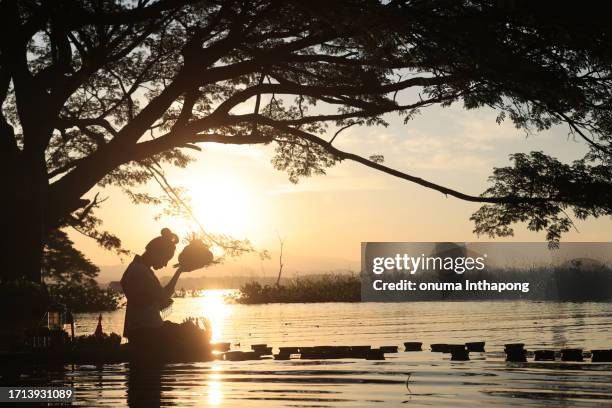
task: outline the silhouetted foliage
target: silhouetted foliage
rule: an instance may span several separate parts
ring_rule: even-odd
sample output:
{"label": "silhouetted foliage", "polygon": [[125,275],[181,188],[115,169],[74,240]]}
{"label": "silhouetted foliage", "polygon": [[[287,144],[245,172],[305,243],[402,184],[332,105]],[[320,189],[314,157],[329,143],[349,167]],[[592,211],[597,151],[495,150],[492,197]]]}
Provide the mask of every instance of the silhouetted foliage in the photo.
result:
{"label": "silhouetted foliage", "polygon": [[43,278],[47,281],[57,283],[78,284],[84,281],[94,279],[99,273],[99,268],[95,265],[81,252],[74,247],[74,242],[67,235],[64,231],[56,230],[49,234],[46,244],[42,263],[43,273]]}
{"label": "silhouetted foliage", "polygon": [[304,303],[327,302],[357,302],[361,300],[361,282],[358,275],[324,275],[324,276],[305,278],[295,278],[284,284],[268,285],[262,285],[257,282],[251,282],[244,285],[240,288],[240,294],[236,299],[237,303],[250,304],[273,303]]}
{"label": "silhouetted foliage", "polygon": [[62,303],[75,312],[90,312],[113,311],[120,307],[122,302],[123,296],[111,289],[101,289],[95,281],[88,281],[78,285],[72,284],[48,284],[49,296],[54,300]]}
{"label": "silhouetted foliage", "polygon": [[[17,256],[2,272],[3,280],[23,276],[39,281],[43,246],[50,232],[69,225],[99,241],[105,248],[120,248],[120,239],[102,230],[94,211],[103,200],[87,195],[91,189],[112,185],[124,190],[135,203],[159,204],[168,199],[175,203],[175,191],[165,188],[166,197],[158,197],[136,189],[151,180],[167,187],[162,171],[165,166],[186,166],[191,160],[186,149],[199,150],[196,143],[275,144],[274,167],[287,172],[291,181],[325,171],[342,160],[350,160],[464,200],[486,204],[474,217],[477,233],[508,235],[514,222],[526,221],[530,229],[545,230],[553,242],[570,227],[563,210],[570,209],[579,217],[609,215],[612,192],[610,176],[612,112],[611,29],[606,13],[594,4],[569,5],[527,1],[381,1],[368,0],[252,2],[170,0],[132,1],[39,1],[1,2],[0,17],[4,31],[0,49],[0,146],[0,171],[9,206],[3,225],[2,247]],[[568,167],[580,176],[558,176],[569,168],[543,153],[532,160],[514,156],[515,167],[495,171],[494,186],[481,196],[466,194],[384,166],[377,151],[367,158],[339,150],[333,143],[341,130],[353,126],[386,125],[384,114],[395,112],[410,120],[419,110],[435,104],[446,106],[461,102],[466,109],[489,106],[499,111],[498,122],[508,118],[519,128],[535,132],[561,123],[589,145],[590,155]],[[525,183],[539,186],[531,190]]]}
{"label": "silhouetted foliage", "polygon": [[19,279],[17,280],[0,282],[0,317],[2,322],[8,326],[11,330],[15,329],[14,325],[24,323],[31,325],[35,325],[39,323],[49,303],[49,295],[46,287],[40,283],[29,281],[25,279]]}
{"label": "silhouetted foliage", "polygon": [[612,167],[604,164],[587,165],[584,160],[577,160],[569,166],[541,152],[532,152],[528,154],[519,153],[510,156],[514,163],[514,167],[495,168],[489,180],[494,184],[482,194],[487,197],[514,196],[528,199],[533,197],[550,198],[537,204],[523,203],[510,203],[488,204],[481,207],[471,218],[476,224],[475,232],[487,234],[492,237],[513,235],[513,229],[509,226],[518,222],[526,222],[529,229],[534,231],[547,230],[546,238],[552,243],[558,242],[562,234],[573,227],[573,222],[564,210],[570,208],[577,219],[585,219],[590,216],[597,217],[612,214],[612,197],[610,189],[610,180],[612,180]]}
{"label": "silhouetted foliage", "polygon": [[[95,279],[100,271],[86,256],[75,248],[73,241],[69,239],[66,233],[60,230],[55,230],[49,234],[45,248],[42,262],[43,278],[48,289],[51,300],[64,304],[74,312],[83,312],[115,310],[119,306],[122,295],[110,289],[101,289]],[[26,296],[23,301],[28,301]]]}

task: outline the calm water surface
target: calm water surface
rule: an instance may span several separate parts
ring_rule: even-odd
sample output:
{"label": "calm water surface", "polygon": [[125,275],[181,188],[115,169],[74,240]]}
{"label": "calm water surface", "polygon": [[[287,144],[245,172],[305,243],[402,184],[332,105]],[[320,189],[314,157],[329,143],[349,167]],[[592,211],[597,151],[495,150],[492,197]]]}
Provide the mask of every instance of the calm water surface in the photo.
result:
{"label": "calm water surface", "polygon": [[[344,360],[313,360],[224,362],[177,364],[144,371],[130,369],[129,365],[79,366],[51,376],[49,381],[72,383],[77,390],[77,404],[87,406],[130,405],[137,406],[246,406],[334,407],[347,406],[400,406],[471,407],[480,406],[581,407],[612,406],[612,364],[572,363],[508,363],[504,362],[503,343],[524,341],[527,349],[577,347],[588,349],[612,348],[612,303],[566,303],[518,301],[456,302],[234,305],[223,304],[223,291],[207,291],[205,297],[176,299],[169,320],[180,322],[187,317],[207,317],[212,322],[215,341],[231,341],[234,349],[249,350],[251,344],[264,343],[273,346],[341,345],[401,345],[405,341],[423,341],[425,350],[430,343],[456,343],[485,340],[487,353],[471,353],[472,360],[467,362],[450,362],[449,355],[427,352],[388,354],[386,361]],[[102,315],[105,332],[122,332],[124,310]],[[94,332],[98,314],[77,315],[77,331],[81,334]]]}

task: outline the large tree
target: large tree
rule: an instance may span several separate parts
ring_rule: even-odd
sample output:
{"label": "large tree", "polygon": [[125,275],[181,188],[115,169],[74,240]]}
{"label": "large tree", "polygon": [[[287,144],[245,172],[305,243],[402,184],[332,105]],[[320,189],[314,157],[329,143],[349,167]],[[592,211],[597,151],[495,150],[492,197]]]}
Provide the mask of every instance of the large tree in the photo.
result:
{"label": "large tree", "polygon": [[[567,209],[577,217],[611,215],[612,29],[603,11],[584,4],[569,8],[555,3],[523,1],[457,1],[453,0],[403,1],[352,0],[320,1],[66,0],[2,0],[0,7],[0,99],[3,105],[0,120],[1,169],[4,202],[2,247],[6,254],[1,277],[40,280],[41,257],[47,237],[55,229],[73,226],[110,248],[119,246],[118,238],[101,230],[93,212],[100,201],[83,199],[96,186],[119,185],[136,202],[156,202],[157,198],[130,189],[154,178],[163,183],[163,169],[169,165],[186,166],[190,159],[185,152],[204,142],[231,144],[275,144],[274,166],[289,173],[290,180],[319,173],[341,160],[351,160],[456,198],[484,204],[473,216],[478,234],[509,235],[515,222],[525,221],[532,230],[544,230],[553,242],[572,225]],[[461,102],[467,109],[490,106],[519,127],[538,130],[561,124],[590,147],[587,156],[567,165],[541,152],[513,155],[511,166],[494,170],[491,187],[480,195],[466,194],[385,166],[379,156],[364,157],[340,150],[333,144],[338,133],[351,126],[385,125],[384,115],[395,112],[410,119],[417,110],[436,104],[445,106]]]}

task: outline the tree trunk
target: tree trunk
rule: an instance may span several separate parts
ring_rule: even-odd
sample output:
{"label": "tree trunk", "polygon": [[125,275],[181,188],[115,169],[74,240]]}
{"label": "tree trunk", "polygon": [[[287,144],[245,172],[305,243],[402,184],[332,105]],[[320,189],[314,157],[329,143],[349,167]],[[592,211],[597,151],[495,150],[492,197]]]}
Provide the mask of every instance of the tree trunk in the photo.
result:
{"label": "tree trunk", "polygon": [[4,254],[3,264],[0,273],[1,280],[12,280],[23,278],[33,282],[41,282],[41,266],[44,244],[48,228],[47,217],[48,196],[47,198],[48,183],[43,163],[24,160],[4,175],[8,182],[4,184],[8,191],[5,200],[5,211],[1,219],[2,231],[0,235],[0,244]]}
{"label": "tree trunk", "polygon": [[33,211],[24,211],[20,213],[13,212],[4,231],[12,231],[2,237],[2,248],[6,251],[2,269],[2,279],[13,280],[20,278],[24,278],[33,282],[41,282],[41,265],[44,241],[44,237],[40,230],[41,228],[41,221],[39,216]]}
{"label": "tree trunk", "polygon": [[276,283],[277,287],[280,283],[282,272],[284,266],[283,261],[283,254],[284,240],[279,236],[280,247],[279,264],[279,270],[277,279]]}

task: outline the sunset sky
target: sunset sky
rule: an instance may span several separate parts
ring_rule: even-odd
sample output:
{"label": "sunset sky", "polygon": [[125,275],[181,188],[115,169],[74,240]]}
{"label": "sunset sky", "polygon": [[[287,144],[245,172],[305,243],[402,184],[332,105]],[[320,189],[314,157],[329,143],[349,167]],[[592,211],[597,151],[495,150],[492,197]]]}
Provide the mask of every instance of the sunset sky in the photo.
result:
{"label": "sunset sky", "polygon": [[[273,259],[262,264],[256,255],[248,255],[217,270],[260,274],[262,266],[266,274],[275,274],[278,261],[278,234],[285,239],[285,266],[288,274],[336,269],[358,269],[361,241],[462,241],[491,240],[487,237],[475,237],[469,217],[480,206],[452,198],[351,162],[344,162],[330,169],[327,175],[303,179],[296,185],[289,182],[286,174],[275,170],[270,162],[274,146],[225,146],[207,144],[201,153],[192,153],[197,160],[185,169],[168,169],[168,178],[174,185],[190,189],[195,213],[207,229],[249,239],[258,248],[270,250]],[[341,134],[335,143],[339,148],[363,155],[383,154],[386,165],[467,193],[478,194],[485,190],[492,167],[507,165],[510,153],[542,150],[566,162],[582,157],[586,149],[582,141],[572,139],[562,127],[528,136],[507,120],[500,125],[495,122],[496,112],[488,110],[467,111],[456,105],[450,108],[430,107],[406,124],[397,115],[388,115],[389,127],[351,128]],[[103,189],[101,195],[110,197],[99,212],[105,228],[119,235],[127,249],[140,253],[148,241],[159,233],[161,227],[168,226],[183,236],[190,230],[185,221],[166,217],[154,221],[159,209],[133,205],[119,190]],[[608,218],[575,222],[579,232],[573,231],[564,236],[565,241],[608,241],[612,239],[612,221]],[[122,264],[117,254],[98,248],[92,240],[71,232],[78,248],[102,268],[101,281],[117,277],[106,274],[109,266]],[[518,225],[513,241],[543,241],[544,233],[530,232]],[[159,186],[152,184],[146,187],[159,194]]]}

